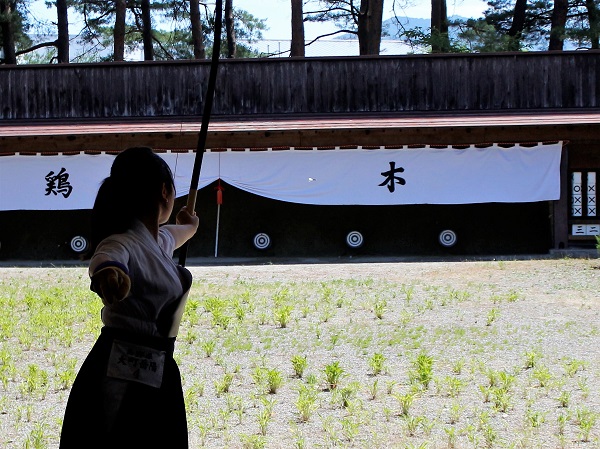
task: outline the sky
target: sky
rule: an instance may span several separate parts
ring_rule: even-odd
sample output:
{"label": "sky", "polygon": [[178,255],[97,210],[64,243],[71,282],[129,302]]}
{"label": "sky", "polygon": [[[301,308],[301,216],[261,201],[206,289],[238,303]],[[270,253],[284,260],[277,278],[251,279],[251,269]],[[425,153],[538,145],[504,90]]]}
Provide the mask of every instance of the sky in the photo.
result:
{"label": "sky", "polygon": [[[281,40],[291,38],[291,9],[290,0],[233,0],[234,7],[246,10],[259,19],[265,19],[268,30],[263,31],[263,38]],[[486,7],[486,0],[447,0],[448,16],[459,15],[466,17],[481,17]],[[398,3],[411,3],[413,6],[402,9],[395,9],[398,16],[417,18],[430,18],[431,0],[397,0]],[[326,33],[336,31],[335,27],[332,23],[327,24],[305,23],[305,38],[309,40]],[[38,14],[48,19],[56,21],[55,9],[46,9],[43,0],[35,0],[36,5],[33,9]],[[384,20],[394,16],[393,7],[393,0],[385,0],[384,9]],[[74,17],[70,17],[70,29],[77,28],[77,24]]]}

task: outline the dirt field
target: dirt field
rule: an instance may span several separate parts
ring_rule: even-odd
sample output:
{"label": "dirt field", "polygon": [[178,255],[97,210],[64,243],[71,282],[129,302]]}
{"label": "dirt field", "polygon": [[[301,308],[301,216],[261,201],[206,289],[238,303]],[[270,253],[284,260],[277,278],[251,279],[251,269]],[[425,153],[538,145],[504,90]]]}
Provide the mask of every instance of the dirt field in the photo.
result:
{"label": "dirt field", "polygon": [[[598,259],[562,259],[455,262],[398,262],[190,266],[195,282],[190,299],[192,308],[182,326],[176,350],[188,398],[191,447],[236,448],[284,448],[357,447],[361,448],[600,447],[600,356],[600,263]],[[95,304],[95,297],[87,293],[87,275],[84,267],[50,268],[3,267],[0,272],[0,369],[2,376],[0,407],[0,447],[8,449],[57,447],[60,424],[69,389],[59,386],[69,360],[78,367],[92,345],[100,325],[96,305],[90,306],[72,326],[74,337],[70,347],[62,343],[64,328],[43,343],[27,341],[24,328],[35,334],[45,331],[31,330],[31,309],[24,306],[37,292],[60,287],[66,296],[73,295]],[[284,380],[275,394],[259,394],[258,368],[279,372]],[[310,387],[318,393],[315,408],[307,420],[301,419],[300,390]],[[206,304],[209,298],[218,298],[232,320],[228,326],[217,325]],[[289,296],[290,320],[284,327],[273,317],[279,304],[274,298],[284,289]],[[345,370],[338,391],[326,388],[325,369],[336,361]],[[434,366],[427,386],[415,376],[418,355],[430,356]],[[303,378],[294,374],[290,360],[293,355],[305,355],[308,362]],[[46,386],[34,391],[32,365],[47,375]],[[219,391],[219,382],[230,372],[234,381],[227,392]],[[376,353],[385,361],[380,372],[374,372],[373,360]],[[213,355],[205,356],[208,341],[216,343]],[[410,412],[401,410],[410,398]],[[344,403],[342,391],[350,395]]]}

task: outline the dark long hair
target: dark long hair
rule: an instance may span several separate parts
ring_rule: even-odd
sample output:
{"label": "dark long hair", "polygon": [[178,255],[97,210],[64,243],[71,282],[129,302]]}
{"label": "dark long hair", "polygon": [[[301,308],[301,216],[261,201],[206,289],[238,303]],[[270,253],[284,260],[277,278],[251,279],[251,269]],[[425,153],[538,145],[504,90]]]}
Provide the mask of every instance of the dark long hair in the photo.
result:
{"label": "dark long hair", "polygon": [[89,255],[93,254],[98,244],[105,238],[113,234],[122,233],[128,230],[132,225],[135,219],[151,216],[157,213],[158,205],[162,198],[162,187],[164,183],[170,193],[174,190],[174,182],[172,173],[167,163],[147,147],[133,147],[125,150],[117,155],[112,165],[110,175],[102,182],[95,200],[91,216],[91,246]]}

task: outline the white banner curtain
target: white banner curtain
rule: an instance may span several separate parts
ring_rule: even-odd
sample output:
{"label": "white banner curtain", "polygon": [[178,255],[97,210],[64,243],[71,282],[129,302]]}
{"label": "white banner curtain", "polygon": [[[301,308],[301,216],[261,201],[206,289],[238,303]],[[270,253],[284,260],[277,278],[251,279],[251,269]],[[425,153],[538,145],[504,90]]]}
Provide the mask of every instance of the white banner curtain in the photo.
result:
{"label": "white banner curtain", "polygon": [[[391,205],[414,204],[457,204],[499,202],[530,202],[556,200],[560,198],[560,165],[562,142],[552,144],[477,147],[473,146],[464,149],[444,148],[357,149],[307,150],[301,149],[254,151],[209,151],[204,155],[199,187],[204,187],[219,179],[235,187],[260,196],[288,202],[318,205]],[[95,155],[80,154],[51,156],[0,156],[0,210],[62,210],[91,208],[99,185],[109,173],[114,156],[105,154]],[[169,164],[175,176],[177,196],[188,194],[195,153],[159,153]]]}
{"label": "white banner curtain", "polygon": [[[107,154],[90,155],[81,153],[73,155],[17,155],[0,157],[0,211],[7,210],[62,210],[91,209],[101,183],[109,174],[115,155]],[[159,153],[167,162],[175,175],[177,195],[182,197],[188,193],[193,165],[193,154]],[[217,170],[214,165],[219,159],[205,158],[204,165],[207,173],[212,172],[214,176],[204,177],[199,184],[200,189],[216,180]]]}

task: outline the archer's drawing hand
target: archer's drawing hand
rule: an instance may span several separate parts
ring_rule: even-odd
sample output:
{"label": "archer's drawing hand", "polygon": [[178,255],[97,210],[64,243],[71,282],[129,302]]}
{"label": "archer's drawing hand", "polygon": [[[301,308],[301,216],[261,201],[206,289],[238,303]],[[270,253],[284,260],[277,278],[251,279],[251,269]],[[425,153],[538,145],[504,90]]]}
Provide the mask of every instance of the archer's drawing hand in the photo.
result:
{"label": "archer's drawing hand", "polygon": [[104,305],[109,306],[122,300],[128,296],[131,286],[131,281],[129,277],[124,271],[117,267],[109,266],[96,271],[91,278],[91,289],[99,295],[102,300]]}

